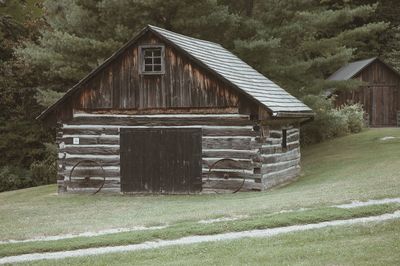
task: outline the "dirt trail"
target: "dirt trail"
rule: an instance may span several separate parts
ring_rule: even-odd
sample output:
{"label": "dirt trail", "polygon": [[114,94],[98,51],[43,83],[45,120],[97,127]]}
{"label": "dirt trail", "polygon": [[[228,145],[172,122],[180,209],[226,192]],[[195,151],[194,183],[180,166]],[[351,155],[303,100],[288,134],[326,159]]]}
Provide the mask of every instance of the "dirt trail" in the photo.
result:
{"label": "dirt trail", "polygon": [[48,259],[59,259],[114,253],[151,249],[179,245],[184,245],[200,243],[239,239],[250,237],[254,238],[267,237],[288,233],[335,226],[341,226],[359,224],[370,222],[380,222],[400,218],[400,211],[396,211],[396,212],[389,214],[345,220],[338,220],[319,223],[283,227],[259,230],[254,230],[238,232],[233,232],[220,234],[199,236],[191,236],[173,240],[166,240],[143,242],[145,243],[121,246],[101,247],[59,252],[37,253],[6,257],[0,258],[0,264],[34,261]]}
{"label": "dirt trail", "polygon": [[149,227],[139,226],[128,228],[119,228],[107,229],[94,232],[87,232],[72,234],[66,234],[51,236],[43,236],[35,237],[30,239],[18,240],[6,240],[0,241],[0,244],[16,243],[20,243],[40,241],[51,241],[81,237],[91,237],[117,233],[128,232],[148,230],[154,230],[163,229],[169,227],[166,225],[162,226],[157,226]]}

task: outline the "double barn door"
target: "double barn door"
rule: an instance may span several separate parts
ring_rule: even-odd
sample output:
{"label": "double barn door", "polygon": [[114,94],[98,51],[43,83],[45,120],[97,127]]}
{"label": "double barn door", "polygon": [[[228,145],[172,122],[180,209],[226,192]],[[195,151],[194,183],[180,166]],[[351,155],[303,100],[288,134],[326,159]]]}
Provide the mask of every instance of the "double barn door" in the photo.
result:
{"label": "double barn door", "polygon": [[154,128],[148,129],[126,129],[122,128],[120,134],[121,187],[121,192],[128,192],[167,193],[194,193],[201,190],[202,182],[201,178],[202,170],[202,134],[201,129],[172,128],[168,129],[162,128],[158,129]]}

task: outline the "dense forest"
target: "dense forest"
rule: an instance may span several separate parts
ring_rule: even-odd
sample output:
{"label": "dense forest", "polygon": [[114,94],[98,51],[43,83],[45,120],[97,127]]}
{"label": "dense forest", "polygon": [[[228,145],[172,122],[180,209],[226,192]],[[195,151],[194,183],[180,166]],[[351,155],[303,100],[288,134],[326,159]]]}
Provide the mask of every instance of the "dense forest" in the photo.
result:
{"label": "dense forest", "polygon": [[[340,120],[343,115],[334,110],[329,100],[324,97],[324,90],[332,86],[345,90],[360,85],[353,81],[331,83],[325,80],[334,71],[349,61],[378,56],[400,70],[400,7],[395,0],[204,0],[197,1],[181,0],[77,0],[64,1],[48,0],[2,0],[0,4],[0,152],[0,191],[47,183],[55,179],[54,153],[54,132],[44,127],[34,118],[44,109],[75,83],[102,62],[146,25],[151,24],[187,35],[219,43],[259,71],[308,104],[317,114],[315,121],[305,126],[303,137],[304,143],[312,143],[339,135],[338,128],[345,132],[354,131],[343,127]],[[357,109],[357,107],[349,107],[346,112]]]}

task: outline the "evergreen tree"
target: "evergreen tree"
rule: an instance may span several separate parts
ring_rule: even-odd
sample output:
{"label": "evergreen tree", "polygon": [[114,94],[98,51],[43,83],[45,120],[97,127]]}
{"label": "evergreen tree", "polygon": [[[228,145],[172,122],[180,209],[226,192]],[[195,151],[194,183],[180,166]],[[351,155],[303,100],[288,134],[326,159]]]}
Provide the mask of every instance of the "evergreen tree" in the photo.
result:
{"label": "evergreen tree", "polygon": [[[305,99],[312,105],[309,99],[321,100],[308,95],[320,96],[326,88],[352,89],[359,85],[358,81],[329,82],[325,79],[341,66],[352,60],[374,55],[386,46],[397,47],[396,38],[383,38],[384,32],[391,27],[386,18],[385,11],[378,11],[385,5],[375,4],[373,0],[284,0],[206,0],[202,1],[180,0],[76,0],[66,1],[48,0],[43,3],[47,26],[41,29],[41,37],[37,40],[25,42],[17,51],[19,58],[32,69],[37,71],[39,94],[41,103],[47,105],[59,95],[55,92],[64,92],[85,75],[100,64],[124,43],[133,37],[141,29],[150,24],[188,35],[220,43],[268,77],[296,96]],[[387,57],[395,58],[397,49],[384,48]],[[385,6],[389,7],[394,4],[387,0]]]}
{"label": "evergreen tree", "polygon": [[[289,1],[267,0],[238,1],[224,0],[191,1],[159,0],[144,1],[140,0],[101,0],[77,0],[61,2],[53,0],[49,0],[44,3],[48,28],[42,31],[42,36],[38,43],[29,43],[17,52],[34,68],[40,70],[44,87],[60,91],[64,91],[103,61],[147,24],[151,24],[192,36],[217,42],[234,51],[242,58],[261,72],[284,87],[297,96],[320,93],[323,87],[328,86],[324,80],[329,74],[347,62],[362,55],[361,51],[373,51],[380,48],[379,36],[388,26],[387,22],[369,22],[377,6],[373,5],[353,5],[347,1],[337,1],[297,0]],[[334,85],[351,89],[356,85],[351,82]]]}
{"label": "evergreen tree", "polygon": [[[280,84],[296,96],[302,96],[310,94],[319,95],[324,88],[332,86],[324,79],[330,74],[349,61],[356,57],[358,51],[365,49],[366,44],[380,46],[377,42],[381,33],[388,27],[388,23],[378,22],[369,22],[369,18],[374,14],[377,5],[361,5],[354,7],[346,5],[333,7],[330,1],[300,0],[289,1],[268,0],[255,2],[253,16],[244,23],[250,23],[252,35],[235,41],[235,51],[244,59],[263,73]],[[336,87],[353,88],[359,84],[353,81],[335,85]]]}
{"label": "evergreen tree", "polygon": [[[27,41],[35,41],[38,35],[38,29],[43,23],[41,18],[42,12],[40,1],[28,0],[24,1],[12,0],[8,0],[0,4],[0,41],[1,45],[0,52],[0,152],[1,156],[0,160],[0,173],[2,168],[9,167],[13,168],[12,172],[16,171],[20,173],[20,169],[29,169],[30,164],[35,160],[41,160],[45,155],[45,148],[42,143],[50,138],[48,134],[44,132],[34,119],[40,112],[42,107],[38,105],[35,99],[36,90],[35,89],[39,81],[34,69],[27,67],[25,63],[18,60],[15,56],[13,49],[22,42]],[[7,169],[6,173],[11,173]]]}
{"label": "evergreen tree", "polygon": [[364,4],[377,4],[376,12],[372,15],[371,20],[375,22],[384,21],[390,23],[388,28],[380,34],[378,41],[379,41],[379,46],[374,50],[369,50],[363,51],[357,56],[360,58],[375,56],[379,56],[391,65],[395,67],[399,72],[400,70],[400,8],[399,1],[395,0],[353,0],[352,2],[353,6]]}
{"label": "evergreen tree", "polygon": [[181,1],[167,0],[152,0],[148,1],[136,0],[104,0],[100,1],[92,0],[83,0],[63,1],[49,0],[44,3],[48,28],[43,30],[39,42],[29,42],[22,48],[18,50],[18,54],[33,67],[41,70],[42,75],[41,79],[46,88],[54,89],[58,91],[64,91],[100,64],[119,47],[133,37],[136,33],[147,25],[151,24],[194,36],[220,42],[226,39],[230,39],[235,27],[238,17],[229,13],[228,8],[218,4],[215,0],[197,1],[185,0]]}

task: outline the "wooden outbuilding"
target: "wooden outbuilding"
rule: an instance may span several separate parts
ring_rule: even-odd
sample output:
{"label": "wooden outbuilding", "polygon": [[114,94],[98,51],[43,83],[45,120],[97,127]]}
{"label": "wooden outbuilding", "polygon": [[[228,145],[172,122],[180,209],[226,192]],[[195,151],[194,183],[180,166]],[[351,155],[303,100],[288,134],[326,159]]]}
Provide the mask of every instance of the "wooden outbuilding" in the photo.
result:
{"label": "wooden outbuilding", "polygon": [[102,185],[102,191],[129,193],[196,193],[202,191],[263,190],[293,180],[299,175],[300,167],[299,125],[313,117],[311,109],[218,44],[189,37],[150,25],[74,86],[60,99],[38,117],[48,124],[57,126],[57,142],[59,146],[59,169],[58,184],[60,192],[95,191]]}
{"label": "wooden outbuilding", "polygon": [[330,80],[339,81],[353,79],[361,80],[364,84],[357,89],[352,91],[338,91],[334,92],[335,96],[335,105],[338,107],[348,103],[361,103],[366,114],[366,118],[370,126],[375,127],[381,127],[400,126],[400,73],[379,58],[371,58],[369,59],[353,62],[341,68],[328,78]]}

